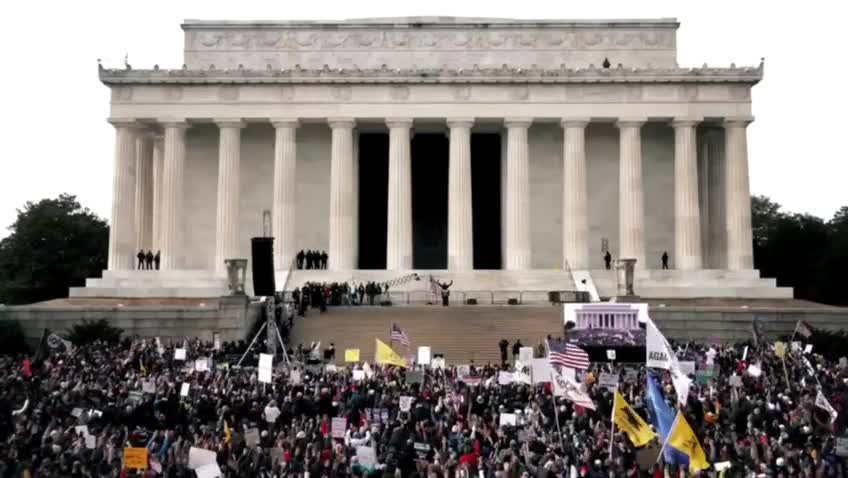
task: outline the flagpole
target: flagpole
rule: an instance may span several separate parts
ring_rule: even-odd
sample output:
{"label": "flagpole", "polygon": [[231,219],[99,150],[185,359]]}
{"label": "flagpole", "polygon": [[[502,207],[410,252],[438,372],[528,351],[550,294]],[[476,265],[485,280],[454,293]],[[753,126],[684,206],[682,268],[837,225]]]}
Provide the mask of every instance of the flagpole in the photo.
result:
{"label": "flagpole", "polygon": [[614,395],[613,405],[612,409],[611,418],[610,443],[609,452],[609,459],[612,460],[613,454],[614,431],[615,429],[615,420],[614,420],[616,408],[618,392],[618,386],[617,383],[613,391]]}
{"label": "flagpole", "polygon": [[562,434],[558,417],[558,407],[556,401],[556,384],[554,375],[554,371],[552,368],[551,372],[552,388],[551,392],[555,415],[555,419],[558,433],[560,438],[562,448],[565,453],[565,443],[564,438]]}
{"label": "flagpole", "polygon": [[791,342],[793,342],[798,330],[798,327],[800,323],[800,320],[796,322],[796,325],[793,331],[793,333],[790,340],[790,345],[791,347]]}
{"label": "flagpole", "polygon": [[677,414],[672,424],[660,450],[659,454],[657,458],[657,463],[663,455],[664,450],[668,443],[670,437],[675,428],[677,422],[680,416],[681,412],[678,410]]}

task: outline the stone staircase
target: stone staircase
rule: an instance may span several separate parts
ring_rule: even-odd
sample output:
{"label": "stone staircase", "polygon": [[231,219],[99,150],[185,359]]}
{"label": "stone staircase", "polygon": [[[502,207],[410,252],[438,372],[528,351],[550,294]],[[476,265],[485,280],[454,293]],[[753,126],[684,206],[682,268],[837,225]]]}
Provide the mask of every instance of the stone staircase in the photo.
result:
{"label": "stone staircase", "polygon": [[525,346],[535,346],[549,334],[556,336],[562,335],[562,322],[560,308],[548,305],[524,306],[477,306],[451,307],[410,305],[406,307],[331,307],[323,315],[312,309],[304,319],[296,319],[291,341],[293,347],[300,343],[307,345],[313,341],[322,341],[322,348],[334,342],[337,352],[337,363],[343,363],[345,348],[359,348],[362,361],[373,362],[375,337],[389,343],[389,335],[392,324],[397,324],[409,337],[411,345],[408,351],[398,343],[393,344],[395,350],[403,355],[416,354],[418,346],[430,346],[434,354],[442,353],[448,363],[458,364],[500,362],[498,342],[505,337],[512,344],[519,337]]}
{"label": "stone staircase", "polygon": [[[736,271],[712,269],[689,271],[646,269],[636,269],[634,290],[638,296],[646,298],[700,298],[704,297],[727,298],[744,298],[791,299],[794,291],[790,288],[778,287],[775,279],[761,278],[758,270],[748,270]],[[610,297],[616,294],[617,286],[616,271],[602,269],[589,271],[601,297]]]}
{"label": "stone staircase", "polygon": [[228,294],[227,281],[225,275],[217,275],[214,271],[196,270],[118,270],[114,271],[106,270],[101,278],[91,278],[86,280],[86,286],[70,288],[69,297],[87,297],[162,298],[207,298],[224,296]]}

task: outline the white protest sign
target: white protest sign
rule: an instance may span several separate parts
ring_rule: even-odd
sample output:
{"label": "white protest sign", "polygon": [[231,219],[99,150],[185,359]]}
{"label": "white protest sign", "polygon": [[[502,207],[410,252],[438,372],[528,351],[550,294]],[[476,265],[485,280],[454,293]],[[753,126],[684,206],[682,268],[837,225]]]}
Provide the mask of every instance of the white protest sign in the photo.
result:
{"label": "white protest sign", "polygon": [[616,360],[616,351],[613,349],[607,349],[606,352],[607,359],[612,361]]}
{"label": "white protest sign", "polygon": [[848,437],[837,437],[835,445],[835,455],[843,457],[848,457]]}
{"label": "white protest sign", "polygon": [[729,380],[729,384],[733,387],[741,387],[742,385],[742,380],[740,376],[734,374],[734,375],[731,376]]}
{"label": "white protest sign", "polygon": [[181,386],[180,396],[187,397],[189,393],[190,388],[190,384],[186,382],[183,382]]}
{"label": "white protest sign", "polygon": [[213,346],[214,350],[218,351],[221,350],[221,337],[219,333],[214,333],[213,336]]}
{"label": "white protest sign", "polygon": [[81,434],[84,436],[89,436],[89,431],[87,426],[85,425],[74,426],[75,434],[75,435],[79,435]]}
{"label": "white protest sign", "polygon": [[551,381],[552,366],[547,358],[537,358],[530,361],[533,384],[540,383],[546,383]]}
{"label": "white protest sign", "polygon": [[747,370],[748,374],[754,377],[759,377],[762,373],[762,371],[759,365],[755,364],[750,364]]}
{"label": "white protest sign", "polygon": [[252,448],[258,445],[260,441],[260,436],[258,428],[252,428],[245,431],[244,436],[245,443],[248,447]]}
{"label": "white protest sign", "polygon": [[513,381],[516,383],[522,383],[530,385],[532,384],[532,382],[530,374],[524,373],[519,371],[513,372]]}
{"label": "white protest sign", "polygon": [[87,449],[92,449],[96,448],[96,437],[91,435],[87,435],[84,437],[85,443],[85,445]]}
{"label": "white protest sign", "polygon": [[195,360],[195,371],[200,372],[205,372],[209,370],[208,362],[207,358],[200,358]]}
{"label": "white protest sign", "polygon": [[258,368],[260,369],[264,368],[271,369],[273,368],[273,355],[261,353],[259,359]]}
{"label": "white protest sign", "polygon": [[812,344],[807,344],[804,349],[804,354],[808,354],[812,352],[813,346]]}
{"label": "white protest sign", "polygon": [[431,367],[435,369],[444,369],[445,367],[445,361],[443,357],[435,357],[437,358],[432,358],[430,362]]}
{"label": "white protest sign", "polygon": [[471,370],[470,365],[461,365],[457,366],[457,376],[461,378],[466,377],[471,375]]}
{"label": "white protest sign", "polygon": [[186,360],[186,349],[184,348],[176,348],[174,351],[174,359],[182,361]]}
{"label": "white protest sign", "polygon": [[276,407],[267,406],[264,410],[265,420],[269,423],[275,423],[277,419],[281,413],[280,408]]}
{"label": "white protest sign", "polygon": [[372,447],[367,447],[361,446],[356,448],[356,454],[358,461],[362,466],[369,467],[373,467],[377,464],[375,449]]}
{"label": "white protest sign", "polygon": [[802,343],[799,341],[794,341],[792,342],[791,343],[791,349],[793,352],[797,352],[801,351],[801,347]]}
{"label": "white protest sign", "polygon": [[294,385],[298,385],[302,382],[302,378],[300,370],[292,370],[290,373],[289,378],[289,382]]}
{"label": "white protest sign", "polygon": [[512,373],[510,372],[504,371],[500,371],[498,375],[498,384],[501,385],[508,385],[512,383],[514,378]]}
{"label": "white protest sign", "polygon": [[202,466],[210,464],[217,464],[216,453],[213,451],[195,447],[191,447],[189,451],[189,461],[188,468],[197,470],[196,469]]}
{"label": "white protest sign", "polygon": [[270,369],[259,369],[258,372],[258,381],[262,383],[272,383],[272,370]]}
{"label": "white protest sign", "polygon": [[413,397],[409,396],[402,396],[401,395],[399,404],[400,408],[401,411],[406,412],[410,411],[413,399]]}
{"label": "white protest sign", "polygon": [[514,426],[517,424],[517,416],[513,413],[500,413],[499,424],[501,427],[509,425]]}
{"label": "white protest sign", "polygon": [[80,408],[75,408],[71,411],[71,415],[76,418],[79,418],[82,414],[83,410]]}
{"label": "white protest sign", "polygon": [[695,361],[680,361],[678,363],[680,371],[687,376],[695,374]]}
{"label": "white protest sign", "polygon": [[353,370],[352,376],[353,380],[358,381],[360,381],[365,380],[366,376],[365,371],[363,370]]}
{"label": "white protest sign", "polygon": [[427,346],[419,346],[418,349],[417,359],[417,363],[423,365],[430,365],[431,361],[431,347]]}
{"label": "white protest sign", "polygon": [[334,438],[344,438],[346,429],[346,419],[343,417],[333,417],[331,424],[331,436]]}
{"label": "white protest sign", "polygon": [[560,373],[563,377],[568,379],[573,382],[577,381],[576,378],[576,370],[572,368],[564,367],[562,367]]}
{"label": "white protest sign", "polygon": [[521,347],[519,350],[519,360],[523,363],[529,363],[533,359],[534,353],[534,349],[531,347]]}
{"label": "white protest sign", "polygon": [[598,385],[611,391],[615,390],[617,388],[619,381],[618,375],[609,373],[601,373],[598,380]]}
{"label": "white protest sign", "polygon": [[211,463],[199,467],[195,469],[195,473],[197,474],[197,478],[218,478],[223,476],[219,466],[217,463]]}
{"label": "white protest sign", "polygon": [[155,394],[156,390],[155,380],[147,380],[142,382],[142,391],[145,393],[151,394]]}

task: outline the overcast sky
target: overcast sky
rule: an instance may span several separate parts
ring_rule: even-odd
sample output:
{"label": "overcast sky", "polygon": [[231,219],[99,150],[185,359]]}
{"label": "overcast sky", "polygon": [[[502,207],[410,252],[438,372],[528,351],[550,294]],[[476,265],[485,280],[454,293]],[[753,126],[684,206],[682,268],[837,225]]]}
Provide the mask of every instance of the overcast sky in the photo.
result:
{"label": "overcast sky", "polygon": [[109,94],[97,77],[97,58],[102,58],[111,67],[121,66],[125,52],[134,68],[176,68],[181,65],[183,36],[179,25],[183,19],[335,19],[388,16],[431,15],[574,19],[675,17],[682,23],[678,33],[678,60],[681,66],[720,65],[757,65],[761,57],[766,57],[765,79],[753,89],[753,109],[756,120],[749,128],[751,193],[767,195],[792,212],[807,212],[829,219],[838,207],[848,204],[848,155],[846,149],[848,98],[845,87],[848,38],[839,1],[770,2],[740,1],[676,1],[454,0],[365,0],[253,1],[249,0],[39,1],[3,1],[0,9],[4,21],[0,33],[0,144],[0,237],[4,236],[22,203],[69,192],[102,217],[110,217],[115,130],[107,123]]}

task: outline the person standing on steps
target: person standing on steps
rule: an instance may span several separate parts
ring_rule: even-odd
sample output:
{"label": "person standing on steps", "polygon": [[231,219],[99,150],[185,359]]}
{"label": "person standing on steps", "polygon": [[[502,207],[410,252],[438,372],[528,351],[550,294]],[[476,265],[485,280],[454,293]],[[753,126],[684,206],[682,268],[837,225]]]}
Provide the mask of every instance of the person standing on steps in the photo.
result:
{"label": "person standing on steps", "polygon": [[146,255],[142,249],[138,252],[136,256],[138,260],[137,270],[142,270],[146,269],[145,262]]}
{"label": "person standing on steps", "polygon": [[502,365],[506,365],[508,360],[508,350],[509,342],[505,339],[501,339],[498,345],[500,349],[501,361]]}
{"label": "person standing on steps", "polygon": [[441,289],[442,305],[446,307],[449,306],[449,299],[450,293],[449,288],[453,285],[453,281],[449,282],[451,283],[437,282]]}
{"label": "person standing on steps", "polygon": [[513,363],[518,360],[520,352],[520,350],[523,346],[519,338],[513,345],[512,349],[513,357]]}
{"label": "person standing on steps", "polygon": [[153,267],[154,256],[152,252],[152,250],[148,250],[148,251],[145,257],[145,261],[146,269],[149,270],[153,270],[154,265]]}
{"label": "person standing on steps", "polygon": [[663,270],[667,270],[669,269],[668,264],[669,257],[667,251],[664,251],[661,257],[662,268]]}
{"label": "person standing on steps", "polygon": [[609,251],[606,251],[605,255],[604,256],[604,261],[606,270],[610,270],[611,268],[611,263],[612,257]]}
{"label": "person standing on steps", "polygon": [[158,270],[160,269],[161,255],[161,251],[156,250],[158,251],[157,252],[154,257],[154,261],[155,269]]}
{"label": "person standing on steps", "polygon": [[297,253],[296,258],[296,265],[297,269],[303,269],[304,267],[304,262],[305,254],[303,250],[301,250]]}

